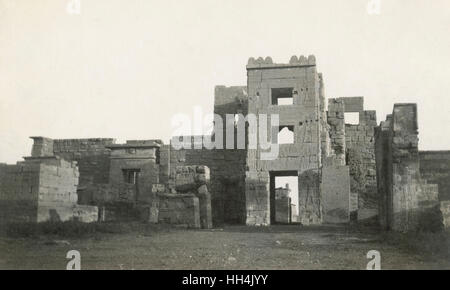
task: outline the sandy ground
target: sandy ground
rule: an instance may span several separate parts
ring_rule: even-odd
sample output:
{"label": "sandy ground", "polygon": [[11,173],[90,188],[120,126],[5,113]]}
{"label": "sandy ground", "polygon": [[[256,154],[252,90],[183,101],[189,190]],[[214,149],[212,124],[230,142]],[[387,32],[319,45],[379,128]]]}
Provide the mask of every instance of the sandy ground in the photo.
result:
{"label": "sandy ground", "polygon": [[279,226],[261,227],[229,226],[212,230],[194,230],[171,228],[159,228],[155,230],[151,227],[125,233],[96,233],[90,237],[80,238],[62,238],[54,237],[20,238],[0,237],[0,269],[65,269],[67,264],[66,253],[70,250],[78,250],[81,254],[81,269],[88,269],[365,269],[369,259],[365,256],[369,250],[376,250],[381,253],[381,269],[450,269],[450,259],[441,253],[435,253],[414,248],[402,239],[387,238],[384,234],[375,229],[354,230],[344,226],[303,227],[298,225],[277,225]]}

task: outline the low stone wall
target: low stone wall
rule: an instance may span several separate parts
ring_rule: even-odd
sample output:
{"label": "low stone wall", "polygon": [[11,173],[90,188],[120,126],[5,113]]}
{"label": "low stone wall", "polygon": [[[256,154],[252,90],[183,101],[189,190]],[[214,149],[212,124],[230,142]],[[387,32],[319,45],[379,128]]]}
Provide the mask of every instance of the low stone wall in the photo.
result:
{"label": "low stone wall", "polygon": [[50,221],[54,222],[75,221],[89,223],[98,221],[98,207],[94,206],[80,205],[74,205],[72,206],[39,206],[37,213],[37,222],[41,222]]}
{"label": "low stone wall", "polygon": [[141,217],[140,208],[135,205],[136,204],[125,202],[112,202],[108,203],[104,203],[99,206],[99,221],[105,222],[135,221],[142,220]]}
{"label": "low stone wall", "polygon": [[163,194],[159,195],[158,222],[160,223],[164,223],[180,225],[185,225],[190,228],[201,228],[200,219],[200,213],[199,198],[192,194]]}

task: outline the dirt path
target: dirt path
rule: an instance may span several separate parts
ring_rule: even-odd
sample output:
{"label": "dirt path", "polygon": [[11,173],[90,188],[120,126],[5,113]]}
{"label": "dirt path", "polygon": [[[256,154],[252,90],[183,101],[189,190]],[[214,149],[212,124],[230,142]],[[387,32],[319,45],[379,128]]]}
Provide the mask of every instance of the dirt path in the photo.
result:
{"label": "dirt path", "polygon": [[444,257],[411,249],[408,245],[397,241],[388,241],[376,230],[355,231],[344,227],[321,227],[313,228],[297,226],[281,226],[259,227],[232,226],[213,230],[195,230],[173,229],[155,232],[143,231],[121,234],[97,234],[93,237],[81,239],[62,239],[43,237],[36,239],[24,239],[0,238],[0,269],[65,269],[67,261],[66,254],[69,250],[78,250],[81,254],[81,269],[365,269],[368,262],[366,255],[369,250],[378,250],[381,254],[381,269],[450,269],[450,261]]}

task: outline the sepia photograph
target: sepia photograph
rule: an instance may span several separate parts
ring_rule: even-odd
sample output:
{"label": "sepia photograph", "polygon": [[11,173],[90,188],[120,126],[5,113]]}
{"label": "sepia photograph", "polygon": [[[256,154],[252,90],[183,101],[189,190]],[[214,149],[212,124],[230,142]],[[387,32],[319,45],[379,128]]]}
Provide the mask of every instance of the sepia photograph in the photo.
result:
{"label": "sepia photograph", "polygon": [[450,270],[450,59],[450,0],[185,0],[0,0],[0,270],[179,270],[163,271],[176,287],[262,287],[276,284],[276,275],[297,276],[297,272],[272,270]]}

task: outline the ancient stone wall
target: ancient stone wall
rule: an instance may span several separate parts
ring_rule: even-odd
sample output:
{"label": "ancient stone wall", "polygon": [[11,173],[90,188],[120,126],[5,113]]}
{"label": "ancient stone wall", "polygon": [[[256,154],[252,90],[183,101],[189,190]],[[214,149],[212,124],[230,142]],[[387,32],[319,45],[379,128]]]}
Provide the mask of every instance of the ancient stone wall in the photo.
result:
{"label": "ancient stone wall", "polygon": [[38,201],[39,189],[39,175],[40,165],[38,164],[22,162],[19,162],[15,165],[11,165],[1,164],[0,169],[0,223],[13,222],[35,222],[37,219]]}
{"label": "ancient stone wall", "polygon": [[79,189],[80,200],[84,201],[83,195],[91,195],[90,187],[97,184],[109,183],[110,159],[109,160],[110,150],[105,147],[114,144],[116,140],[107,138],[91,138],[89,139],[57,139],[53,140],[53,149],[54,155],[59,156],[68,161],[77,161],[80,173],[78,191]]}
{"label": "ancient stone wall", "polygon": [[110,183],[105,184],[94,184],[89,187],[89,191],[80,196],[78,203],[85,205],[98,205],[98,206],[115,203],[116,202],[120,203],[135,204],[136,202],[136,185],[133,184],[121,183],[114,184]]}
{"label": "ancient stone wall", "polygon": [[246,224],[251,225],[269,225],[271,221],[270,210],[270,177],[268,172],[246,171],[245,187],[246,209],[247,216],[246,219]]}
{"label": "ancient stone wall", "polygon": [[163,184],[167,184],[169,183],[170,173],[170,158],[171,148],[170,144],[162,144],[157,152],[157,162],[155,163],[159,164],[159,183]]}
{"label": "ancient stone wall", "polygon": [[[245,174],[246,158],[247,152],[244,144],[243,148],[239,146],[237,135],[238,128],[236,122],[228,123],[224,121],[224,133],[223,140],[226,140],[226,130],[233,131],[234,141],[231,148],[220,150],[214,150],[213,155],[213,161],[206,165],[211,169],[211,186],[213,214],[217,216],[216,221],[221,222],[237,224],[244,224],[246,219],[245,208]],[[241,114],[245,117],[248,113],[248,98],[246,86],[234,86],[230,87],[220,86],[216,86],[215,90],[214,109],[214,113],[220,116],[225,121],[227,115]],[[224,142],[224,148],[228,148],[226,142]],[[246,132],[245,136],[248,141],[248,135]]]}
{"label": "ancient stone wall", "polygon": [[208,187],[211,195],[211,201],[213,220],[214,224],[231,223],[243,223],[243,216],[245,212],[244,179],[245,174],[244,167],[245,161],[244,150],[212,150],[204,149],[178,150],[172,149],[170,153],[170,164],[172,181],[176,179],[176,169],[178,166],[199,165],[206,165],[210,170],[211,179]]}
{"label": "ancient stone wall", "polygon": [[39,179],[38,212],[37,221],[40,222],[49,220],[54,221],[65,221],[73,219],[73,208],[76,206],[78,198],[77,193],[77,189],[79,173],[75,162],[66,161],[60,158],[53,157],[44,159],[38,158],[25,159],[29,162],[35,162],[40,164]]}
{"label": "ancient stone wall", "polygon": [[211,196],[208,187],[210,184],[210,170],[207,166],[201,165],[193,165],[189,166],[179,166],[176,168],[175,187],[177,194],[191,194],[199,198],[199,207],[200,223],[202,228],[212,228],[212,219]]}
{"label": "ancient stone wall", "polygon": [[346,137],[346,152],[347,164],[350,168],[350,183],[352,192],[358,192],[358,219],[362,220],[378,215],[378,200],[376,184],[375,144],[374,129],[377,125],[375,111],[360,111],[359,114],[360,125],[352,125],[346,124],[345,129]]}
{"label": "ancient stone wall", "polygon": [[393,181],[392,164],[392,135],[393,133],[391,129],[392,115],[388,115],[386,120],[381,122],[379,126],[375,128],[375,153],[376,159],[377,181],[378,200],[379,218],[379,222],[382,228],[387,229],[392,223],[391,214],[387,214],[392,212]]}
{"label": "ancient stone wall", "polygon": [[[109,177],[109,183],[114,187],[120,188],[124,185],[134,184],[135,202],[139,202],[150,203],[153,197],[152,192],[152,186],[159,183],[159,156],[156,155],[159,151],[160,144],[156,143],[152,140],[144,140],[140,141],[127,141],[126,144],[119,144],[106,146],[111,150],[110,156]],[[129,178],[128,174],[135,174],[135,180],[126,180]]]}
{"label": "ancient stone wall", "polygon": [[439,200],[444,201],[450,200],[450,151],[419,151],[420,165],[420,170],[422,178],[428,180],[428,182],[436,184],[439,186]]}
{"label": "ancient stone wall", "polygon": [[158,222],[161,223],[184,225],[191,228],[201,228],[200,215],[199,198],[192,194],[165,194],[159,198],[159,211]]}
{"label": "ancient stone wall", "polygon": [[323,211],[323,223],[348,223],[350,220],[350,182],[349,167],[347,166],[341,165],[339,161],[330,161],[330,159],[334,159],[334,157],[330,157],[325,160],[322,170],[322,175],[321,192]]}
{"label": "ancient stone wall", "polygon": [[291,198],[290,198],[286,196],[278,199],[275,199],[275,222],[278,223],[285,223],[283,224],[291,223],[292,219],[291,208]]}
{"label": "ancient stone wall", "polygon": [[[335,99],[329,99],[328,108],[328,122],[330,125],[331,146],[336,156],[341,163],[349,165],[350,171],[350,181],[352,196],[352,200],[357,200],[357,213],[358,219],[362,220],[378,215],[378,201],[376,179],[375,148],[374,129],[377,125],[376,116],[376,111],[364,111],[364,101],[363,97],[343,97]],[[345,113],[355,113],[359,114],[359,124],[350,124],[345,121]]]}
{"label": "ancient stone wall", "polygon": [[[170,175],[174,181],[177,166],[194,165],[205,165],[210,169],[211,175],[211,179],[209,189],[211,196],[213,219],[214,224],[231,223],[236,223],[240,224],[245,223],[245,172],[246,148],[238,149],[235,124],[226,124],[226,115],[247,114],[247,98],[246,87],[238,86],[231,87],[217,86],[215,89],[215,98],[214,113],[220,116],[224,122],[223,125],[223,147],[226,148],[225,136],[227,128],[231,127],[234,132],[234,143],[231,149],[207,149],[202,146],[201,149],[195,149],[194,144],[196,144],[195,136],[185,136],[185,141],[191,145],[190,149],[186,149],[177,150],[172,146],[170,152]],[[215,141],[215,135],[211,138]],[[214,134],[219,134],[219,132],[214,132]],[[199,136],[201,141],[202,136]]]}
{"label": "ancient stone wall", "polygon": [[79,173],[75,162],[67,161],[55,156],[43,156],[34,152],[41,157],[26,157],[24,162],[19,162],[15,165],[2,166],[2,180],[0,183],[0,196],[1,218],[2,222],[41,222],[50,220],[53,221],[66,221],[76,219],[85,222],[97,221],[97,208],[93,206],[79,206],[77,203],[77,189]]}
{"label": "ancient stone wall", "polygon": [[39,157],[52,156],[54,155],[53,150],[54,152],[53,145],[53,140],[49,138],[43,137],[29,137],[34,140],[32,148],[31,156],[35,157]]}
{"label": "ancient stone wall", "polygon": [[327,120],[330,127],[330,131],[329,131],[332,153],[335,154],[337,160],[339,160],[341,165],[345,165],[346,150],[345,127],[344,112],[345,114],[344,101],[341,99],[329,99],[328,102]]}
{"label": "ancient stone wall", "polygon": [[377,170],[379,174],[378,181],[378,189],[380,193],[380,212],[384,215],[379,222],[387,228],[404,232],[418,230],[439,230],[442,226],[442,216],[438,196],[438,187],[434,184],[429,184],[421,178],[419,166],[417,112],[416,104],[395,104],[393,113],[377,130],[376,140]]}

